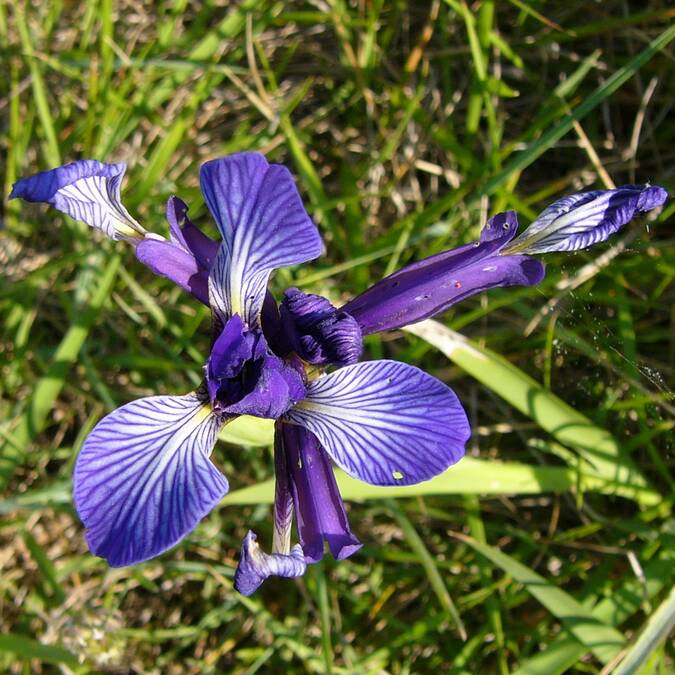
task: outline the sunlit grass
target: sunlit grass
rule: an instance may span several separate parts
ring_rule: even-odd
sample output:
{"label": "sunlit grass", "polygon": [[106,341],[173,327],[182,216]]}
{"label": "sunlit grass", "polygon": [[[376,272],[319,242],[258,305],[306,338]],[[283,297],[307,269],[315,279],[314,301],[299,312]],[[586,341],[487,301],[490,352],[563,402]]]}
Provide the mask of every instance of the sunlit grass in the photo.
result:
{"label": "sunlit grass", "polygon": [[[673,580],[672,462],[674,337],[672,310],[675,255],[669,205],[655,222],[635,222],[603,247],[569,257],[548,256],[546,281],[532,289],[498,289],[464,302],[439,318],[441,325],[367,339],[367,358],[387,357],[414,363],[451,385],[464,403],[474,428],[467,461],[430,484],[383,492],[340,476],[353,529],[365,548],[341,564],[327,558],[300,581],[271,580],[251,599],[234,593],[231,582],[241,539],[249,527],[271,542],[269,428],[253,422],[227,429],[214,454],[234,490],[177,548],[142,566],[113,570],[89,554],[69,496],[71,465],[89,429],[109,410],[140,395],[184,392],[198,385],[209,342],[207,310],[136,263],[131,252],[42,207],[5,201],[0,255],[0,670],[35,672],[111,670],[137,672],[548,673],[610,671],[646,626],[628,661],[656,673],[673,667],[667,644],[644,648],[672,614],[666,599]],[[164,202],[174,193],[190,204],[190,215],[215,234],[198,188],[198,167],[203,160],[239,150],[259,150],[290,167],[326,242],[326,255],[311,266],[277,273],[273,291],[294,284],[336,299],[348,298],[401,264],[473,239],[489,214],[512,207],[526,223],[558,196],[589,186],[653,181],[673,190],[672,10],[652,1],[631,14],[624,3],[463,2],[335,2],[305,4],[254,0],[195,9],[188,3],[27,3],[0,2],[0,39],[5,77],[0,82],[0,180],[6,196],[17,177],[82,157],[129,163],[124,202],[149,230],[165,231]]]}

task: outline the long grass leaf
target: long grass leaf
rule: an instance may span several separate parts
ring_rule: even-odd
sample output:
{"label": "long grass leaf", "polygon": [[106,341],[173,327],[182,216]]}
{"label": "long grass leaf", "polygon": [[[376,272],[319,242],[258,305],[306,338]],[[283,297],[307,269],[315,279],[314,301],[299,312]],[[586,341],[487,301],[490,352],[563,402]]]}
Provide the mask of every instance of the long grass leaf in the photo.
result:
{"label": "long grass leaf", "polygon": [[441,605],[451,616],[463,641],[467,641],[467,633],[458,611],[438,569],[434,558],[429,552],[424,542],[411,522],[393,500],[388,500],[388,507],[396,519],[408,543],[426,572],[429,582]]}
{"label": "long grass leaf", "polygon": [[597,474],[618,485],[628,484],[645,488],[645,494],[650,492],[648,482],[622,450],[609,432],[599,427],[535,381],[500,355],[471,341],[434,320],[428,320],[406,328],[409,332],[422,338],[437,348],[459,366],[535,422],[562,443],[576,449],[581,457],[592,466]]}
{"label": "long grass leaf", "polygon": [[[593,607],[592,614],[606,623],[616,626],[620,625],[641,608],[646,598],[652,598],[664,588],[671,586],[674,573],[672,540],[669,545],[667,536],[664,540],[670,549],[644,567],[644,582],[632,575],[608,597],[603,598]],[[518,668],[512,671],[512,675],[558,675],[568,671],[585,653],[586,649],[579,641],[569,634],[563,634],[556,637],[542,652],[531,657],[520,664]]]}
{"label": "long grass leaf", "polygon": [[24,11],[25,4],[18,2],[14,2],[15,18],[19,35],[28,63],[31,75],[31,82],[35,105],[41,123],[45,138],[45,142],[43,146],[45,158],[49,165],[55,167],[61,165],[61,157],[54,122],[50,108],[45,84],[40,66],[34,55],[33,46]]}
{"label": "long grass leaf", "polygon": [[550,148],[573,128],[574,123],[583,119],[624,84],[646,63],[656,54],[667,46],[675,37],[675,25],[672,25],[653,40],[624,66],[615,71],[610,77],[579,105],[545,133],[528,148],[512,159],[503,169],[481,186],[481,194],[493,194],[499,187],[503,186],[513,173],[521,171]]}
{"label": "long grass leaf", "polygon": [[613,675],[631,675],[636,672],[647,662],[651,655],[667,637],[675,627],[675,589],[671,589],[670,593],[655,612],[650,616],[643,631],[615,670]]}
{"label": "long grass leaf", "polygon": [[[395,486],[389,487],[374,486],[352,478],[339,469],[335,471],[342,496],[345,500],[360,501],[392,497],[401,498],[429,495],[465,494],[486,495],[501,495],[557,493],[573,489],[581,483],[585,490],[609,494],[619,494],[640,502],[652,504],[660,501],[660,496],[638,486],[619,485],[587,470],[580,472],[564,467],[542,467],[516,463],[499,462],[466,457],[441,475],[431,480],[415,485],[400,487]],[[233,491],[224,498],[221,504],[242,504],[273,503],[274,483],[272,479]]]}
{"label": "long grass leaf", "polygon": [[562,622],[563,626],[593,653],[601,662],[606,663],[613,659],[625,643],[623,635],[614,628],[601,621],[586,607],[578,602],[574,598],[551,583],[528,567],[494,547],[484,544],[464,535],[455,535],[518,582],[550,612]]}
{"label": "long grass leaf", "polygon": [[79,662],[78,658],[70,652],[60,647],[49,645],[45,645],[23,635],[12,633],[0,634],[0,651],[10,652],[23,659],[36,659],[43,662],[57,665],[62,664],[70,666],[77,666]]}
{"label": "long grass leaf", "polygon": [[[54,402],[60,393],[71,366],[75,362],[85,340],[113,286],[120,262],[119,256],[113,255],[102,272],[99,283],[88,304],[79,314],[62,339],[46,372],[37,383],[25,411],[14,428],[0,429],[0,489],[4,486],[11,475],[16,465],[27,454],[29,444],[45,426]],[[84,268],[80,274],[87,272]]]}

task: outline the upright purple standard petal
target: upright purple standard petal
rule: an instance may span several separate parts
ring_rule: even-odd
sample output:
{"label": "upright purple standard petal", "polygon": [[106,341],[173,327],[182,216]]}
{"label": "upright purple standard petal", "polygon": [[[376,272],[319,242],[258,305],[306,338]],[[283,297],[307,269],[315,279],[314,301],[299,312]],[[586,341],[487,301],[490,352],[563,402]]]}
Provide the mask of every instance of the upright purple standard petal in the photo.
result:
{"label": "upright purple standard petal", "polygon": [[481,233],[479,242],[441,253],[410,265],[380,281],[341,308],[356,319],[364,335],[381,331],[391,330],[423,320],[443,311],[462,299],[495,287],[517,285],[531,285],[539,283],[544,275],[543,265],[537,260],[524,256],[500,256],[499,252],[514,236],[518,226],[516,212],[505,212],[491,218]]}
{"label": "upright purple standard petal", "polygon": [[315,563],[322,559],[324,550],[324,542],[327,542],[332,555],[338,560],[345,559],[360,549],[362,545],[351,532],[344,506],[335,478],[329,457],[319,444],[315,436],[308,430],[300,426],[278,422],[276,432],[281,438],[290,478],[290,484],[296,513],[299,538],[307,563]]}
{"label": "upright purple standard petal", "polygon": [[270,576],[297,577],[304,575],[307,567],[301,547],[297,545],[292,548],[289,554],[267,554],[261,550],[257,542],[255,533],[249,531],[243,541],[241,549],[241,557],[235,574],[234,583],[235,590],[248,597],[255,592],[264,581]]}
{"label": "upright purple standard petal", "polygon": [[337,464],[354,477],[374,485],[411,485],[429,479],[441,473],[463,456],[465,444],[471,433],[466,415],[454,392],[443,383],[412,366],[394,361],[374,361],[348,366],[308,384],[306,398],[288,412],[285,419],[305,427],[315,434],[322,446]]}
{"label": "upright purple standard petal", "polygon": [[584,249],[607,239],[640,212],[645,212],[663,204],[667,198],[666,190],[658,186],[627,185],[615,189],[594,191],[575,194],[562,198],[544,210],[525,231],[502,251],[505,256],[514,253],[536,254],[557,251],[574,251]]}
{"label": "upright purple standard petal", "polygon": [[92,160],[81,160],[19,180],[13,187],[10,198],[21,198],[27,201],[48,203],[69,216],[103,232],[113,239],[142,238],[146,232],[141,225],[130,215],[122,203],[120,193],[121,184],[126,168],[126,164],[107,164]]}
{"label": "upright purple standard petal", "polygon": [[193,394],[185,396],[160,396],[141,399],[121,407],[101,420],[87,438],[75,465],[73,490],[76,508],[87,529],[87,540],[93,553],[105,558],[114,567],[136,564],[160,554],[180,541],[218,502],[228,491],[228,482],[208,458],[216,441],[219,423],[207,404]]}
{"label": "upright purple standard petal", "polygon": [[258,326],[269,274],[275,269],[307,261],[318,257],[322,251],[322,242],[318,230],[305,211],[294,181],[288,169],[280,165],[269,164],[263,155],[256,153],[242,153],[205,163],[201,168],[200,179],[206,202],[223,236],[223,242],[211,272],[210,281],[211,306],[222,324],[235,313],[239,314],[250,327]]}

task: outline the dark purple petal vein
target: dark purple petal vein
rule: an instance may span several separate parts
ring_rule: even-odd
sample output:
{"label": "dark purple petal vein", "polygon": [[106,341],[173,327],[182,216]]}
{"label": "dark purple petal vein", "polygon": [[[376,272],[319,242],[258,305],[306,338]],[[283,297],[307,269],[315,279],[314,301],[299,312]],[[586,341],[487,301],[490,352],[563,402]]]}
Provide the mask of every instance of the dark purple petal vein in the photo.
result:
{"label": "dark purple petal vein", "polygon": [[374,485],[411,485],[429,479],[441,473],[463,456],[465,444],[471,433],[466,415],[454,392],[439,380],[410,365],[386,360],[351,365],[309,383],[306,398],[287,413],[286,420],[305,427],[315,434],[321,445],[337,464],[352,476]]}
{"label": "dark purple petal vein", "polygon": [[239,313],[249,326],[257,327],[269,274],[275,269],[307,261],[320,256],[323,247],[317,228],[306,213],[292,175],[284,166],[269,164],[263,155],[256,153],[241,153],[208,162],[201,167],[200,177],[202,192],[223,237],[223,241],[210,275],[211,305],[222,323],[235,313]]}
{"label": "dark purple petal vein", "polygon": [[217,438],[219,422],[202,400],[192,394],[185,396],[158,396],[137,400],[119,408],[101,420],[87,438],[76,462],[73,480],[73,489],[76,508],[87,530],[86,536],[92,553],[105,558],[112,567],[131,565],[159,555],[180,541],[220,500],[228,491],[228,482],[208,458]]}

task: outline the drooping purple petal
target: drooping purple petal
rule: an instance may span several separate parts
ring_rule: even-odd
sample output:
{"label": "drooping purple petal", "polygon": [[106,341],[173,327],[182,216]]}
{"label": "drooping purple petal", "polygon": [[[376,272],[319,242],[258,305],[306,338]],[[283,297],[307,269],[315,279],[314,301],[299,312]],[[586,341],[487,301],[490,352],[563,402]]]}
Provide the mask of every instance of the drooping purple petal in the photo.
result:
{"label": "drooping purple petal", "polygon": [[522,253],[533,254],[557,251],[574,251],[583,249],[606,240],[634,217],[638,213],[648,211],[663,204],[667,198],[667,191],[659,186],[639,185],[627,185],[615,189],[594,191],[579,193],[562,198],[544,210],[526,230],[503,250],[502,254]]}
{"label": "drooping purple petal", "polygon": [[136,564],[160,554],[179,542],[218,502],[228,491],[228,482],[209,458],[217,436],[219,422],[205,403],[194,394],[183,396],[159,396],[140,399],[123,406],[101,420],[87,438],[76,462],[73,480],[73,489],[76,508],[87,530],[86,537],[92,553],[105,558],[114,567]]}
{"label": "drooping purple petal", "polygon": [[274,447],[275,482],[274,520],[273,543],[272,553],[289,554],[291,549],[291,541],[294,507],[293,497],[290,485],[290,477],[287,457],[284,450],[282,434],[279,427],[281,423],[277,422],[275,426]]}
{"label": "drooping purple petal", "polygon": [[428,318],[443,311],[464,298],[497,287],[516,285],[535,285],[544,277],[544,266],[537,260],[524,256],[500,256],[499,252],[513,237],[518,226],[516,212],[506,212],[492,217],[483,229],[479,242],[441,253],[410,265],[380,281],[342,307],[343,311],[354,317],[364,334],[396,329]]}
{"label": "drooping purple petal", "polygon": [[295,287],[285,291],[281,306],[281,320],[289,351],[295,351],[304,361],[317,365],[347,365],[358,361],[363,351],[362,333],[357,321],[345,311],[336,309],[328,300],[318,295],[303,293]]}
{"label": "drooping purple petal", "polygon": [[209,282],[212,308],[222,323],[235,313],[239,314],[250,327],[257,327],[269,275],[275,269],[307,261],[318,257],[322,251],[322,242],[318,230],[305,211],[292,175],[284,166],[269,164],[263,155],[256,153],[240,153],[205,163],[201,168],[200,181],[206,202],[223,236],[223,241],[212,270]]}
{"label": "drooping purple petal", "polygon": [[208,270],[202,268],[192,254],[172,242],[147,237],[138,243],[136,250],[136,258],[158,275],[166,277],[194,296],[198,300],[208,306],[209,302],[208,281]]}
{"label": "drooping purple petal", "polygon": [[276,434],[281,438],[290,478],[290,485],[295,506],[299,538],[307,563],[315,563],[322,559],[324,550],[324,542],[327,542],[332,555],[337,560],[345,559],[360,549],[362,545],[351,531],[329,458],[312,433],[301,426],[277,422]]}
{"label": "drooping purple petal", "polygon": [[440,381],[410,365],[386,360],[351,365],[309,383],[306,398],[288,412],[285,419],[305,427],[315,434],[321,445],[338,465],[352,476],[374,485],[411,485],[429,479],[441,473],[463,456],[465,444],[471,433],[466,415],[454,392]]}
{"label": "drooping purple petal", "polygon": [[145,230],[128,212],[122,203],[120,194],[121,184],[126,168],[124,163],[108,164],[93,160],[81,160],[16,181],[9,198],[21,198],[27,201],[48,203],[69,216],[103,232],[112,239],[135,239],[144,237]]}
{"label": "drooping purple petal", "polygon": [[297,577],[304,575],[307,567],[301,547],[297,544],[292,548],[289,554],[267,554],[260,549],[255,533],[249,531],[242,543],[240,560],[235,574],[234,583],[235,590],[248,597],[255,592],[264,581],[270,576]]}

